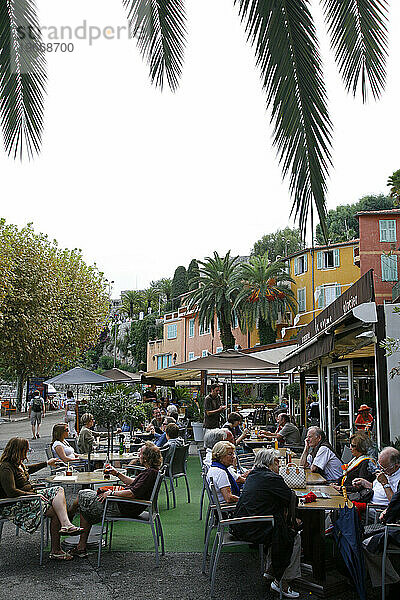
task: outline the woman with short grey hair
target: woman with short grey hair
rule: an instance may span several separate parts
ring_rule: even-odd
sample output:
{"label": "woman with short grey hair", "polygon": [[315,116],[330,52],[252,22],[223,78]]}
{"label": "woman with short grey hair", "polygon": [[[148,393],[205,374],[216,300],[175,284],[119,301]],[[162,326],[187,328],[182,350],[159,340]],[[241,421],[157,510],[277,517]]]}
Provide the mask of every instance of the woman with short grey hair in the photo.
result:
{"label": "woman with short grey hair", "polygon": [[226,439],[226,432],[222,429],[217,428],[213,429],[207,430],[204,436],[204,448],[206,448],[206,454],[203,462],[206,466],[210,467],[212,462],[212,450],[216,443],[222,441]]}
{"label": "woman with short grey hair", "polygon": [[279,459],[280,455],[278,451],[274,449],[261,448],[257,453],[254,462],[253,468],[267,468],[272,469],[273,464],[276,459]]}

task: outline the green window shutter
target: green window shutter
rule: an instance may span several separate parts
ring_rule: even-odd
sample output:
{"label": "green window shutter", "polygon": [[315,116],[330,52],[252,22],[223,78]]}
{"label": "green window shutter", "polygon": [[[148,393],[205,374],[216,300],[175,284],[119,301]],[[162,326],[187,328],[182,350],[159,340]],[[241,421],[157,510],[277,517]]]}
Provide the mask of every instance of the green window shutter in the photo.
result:
{"label": "green window shutter", "polygon": [[339,267],[340,265],[340,251],[338,248],[333,250],[333,257],[334,267]]}
{"label": "green window shutter", "polygon": [[396,255],[392,256],[381,255],[382,280],[383,281],[398,281],[398,274],[397,257]]}
{"label": "green window shutter", "polygon": [[322,269],[322,252],[320,251],[318,252],[317,253],[317,269]]}
{"label": "green window shutter", "polygon": [[336,284],[336,298],[338,298],[341,294],[341,286],[340,284]]}
{"label": "green window shutter", "polygon": [[387,241],[391,242],[395,242],[396,240],[396,221],[394,220],[388,220],[387,223],[387,233],[388,237]]}
{"label": "green window shutter", "polygon": [[320,286],[319,288],[319,292],[318,299],[317,308],[323,308],[325,304],[325,297],[324,286]]}
{"label": "green window shutter", "polygon": [[388,221],[386,220],[380,220],[379,223],[380,237],[380,241],[382,242],[389,241],[388,238]]}

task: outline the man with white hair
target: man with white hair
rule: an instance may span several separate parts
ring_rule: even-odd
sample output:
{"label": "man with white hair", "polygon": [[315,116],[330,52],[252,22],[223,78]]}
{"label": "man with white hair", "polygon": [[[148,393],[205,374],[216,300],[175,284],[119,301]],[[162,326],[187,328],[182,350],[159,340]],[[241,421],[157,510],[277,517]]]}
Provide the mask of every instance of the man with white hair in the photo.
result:
{"label": "man with white hair", "polygon": [[311,472],[316,472],[321,474],[328,481],[336,481],[342,476],[342,463],[327,439],[324,431],[318,427],[313,426],[308,429],[305,441],[305,446],[299,464],[306,468],[310,468]]}
{"label": "man with white hair", "polygon": [[380,453],[378,457],[378,465],[380,469],[376,474],[376,478],[372,483],[362,478],[354,478],[353,485],[373,490],[372,503],[387,506],[391,500],[393,496],[400,488],[400,452],[392,447],[385,447]]}
{"label": "man with white hair", "polygon": [[300,565],[301,546],[300,535],[293,532],[290,521],[292,517],[291,513],[296,501],[294,493],[286,484],[279,474],[279,454],[276,450],[261,448],[256,456],[253,468],[248,475],[244,485],[234,513],[234,517],[273,515],[274,519],[274,526],[270,523],[260,523],[235,525],[231,527],[233,535],[238,539],[257,544],[262,543],[269,548],[266,569],[264,576],[272,580],[271,589],[279,593],[280,585],[278,581],[282,580],[282,594],[284,598],[298,598],[299,593],[288,587],[291,581],[301,576]]}

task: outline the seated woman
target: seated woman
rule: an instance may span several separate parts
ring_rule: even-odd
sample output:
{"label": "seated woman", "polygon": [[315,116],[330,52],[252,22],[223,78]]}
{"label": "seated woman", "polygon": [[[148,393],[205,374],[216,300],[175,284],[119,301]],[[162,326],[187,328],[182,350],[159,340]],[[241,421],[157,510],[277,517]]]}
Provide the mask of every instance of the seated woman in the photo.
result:
{"label": "seated woman", "polygon": [[238,539],[258,544],[262,543],[271,549],[268,555],[265,577],[273,580],[271,584],[271,589],[279,594],[279,580],[282,580],[282,595],[286,598],[296,598],[300,595],[289,587],[290,582],[296,578],[301,576],[300,565],[301,546],[300,535],[295,533],[291,526],[290,519],[291,508],[296,502],[295,496],[279,474],[279,453],[273,449],[261,448],[255,458],[254,466],[247,478],[233,516],[238,517],[273,515],[274,519],[274,526],[270,523],[260,523],[235,525],[231,527],[233,535]]}
{"label": "seated woman", "polygon": [[[58,462],[55,457],[47,461],[26,466],[23,464],[27,457],[29,449],[29,443],[27,439],[14,437],[9,440],[0,458],[0,498],[15,498],[35,494],[44,502],[46,514],[51,520],[50,530],[51,534],[51,548],[50,559],[61,560],[71,560],[73,556],[61,550],[60,543],[60,535],[79,535],[83,530],[75,526],[70,521],[67,513],[66,502],[63,488],[59,486],[49,487],[36,491],[29,480],[29,475],[49,465],[53,466]],[[29,502],[0,507],[0,517],[8,519],[28,533],[32,533],[40,527],[40,500],[34,500]]]}
{"label": "seated woman", "polygon": [[245,478],[229,468],[233,466],[236,458],[235,453],[235,446],[231,443],[227,441],[219,441],[214,446],[212,452],[212,462],[207,474],[208,483],[212,478],[220,502],[230,503],[234,503],[238,501],[240,492],[239,484],[244,484]]}
{"label": "seated woman", "polygon": [[341,491],[343,485],[345,487],[350,500],[365,503],[371,500],[373,493],[370,489],[361,488],[353,484],[354,479],[361,478],[365,479],[370,482],[374,481],[376,472],[378,469],[372,458],[367,454],[371,444],[369,437],[363,432],[357,432],[350,437],[350,448],[354,458],[346,465],[343,465],[343,476],[338,479],[336,483],[331,484],[336,490]]}
{"label": "seated woman", "polygon": [[232,433],[235,445],[239,445],[249,434],[249,430],[245,428],[243,431],[241,427],[242,419],[240,414],[236,412],[231,412],[228,416],[227,422],[223,426],[224,429],[228,429]]}
{"label": "seated woman", "polygon": [[[80,557],[87,556],[86,546],[91,527],[95,523],[101,522],[104,508],[103,503],[108,496],[126,499],[134,499],[149,500],[151,496],[158,472],[162,463],[161,450],[148,440],[141,448],[139,456],[140,462],[145,468],[137,477],[131,478],[118,472],[113,466],[109,470],[110,474],[117,476],[126,487],[118,491],[108,490],[98,495],[96,491],[87,489],[81,490],[71,510],[72,515],[79,509],[80,513],[80,522],[83,532],[76,548],[72,553]],[[143,505],[114,502],[108,505],[108,515],[136,518],[147,508]]]}
{"label": "seated woman", "polygon": [[54,458],[58,458],[65,463],[71,462],[75,462],[81,460],[80,455],[75,453],[73,448],[66,440],[69,432],[68,427],[66,424],[61,423],[54,425],[52,433],[52,442],[51,447]]}

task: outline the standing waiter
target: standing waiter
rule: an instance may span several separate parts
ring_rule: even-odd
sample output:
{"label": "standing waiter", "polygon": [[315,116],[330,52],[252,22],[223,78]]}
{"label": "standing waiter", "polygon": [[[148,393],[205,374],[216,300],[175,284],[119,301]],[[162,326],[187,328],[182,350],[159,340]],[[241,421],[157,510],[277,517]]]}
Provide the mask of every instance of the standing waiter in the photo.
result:
{"label": "standing waiter", "polygon": [[212,384],[210,394],[206,396],[204,403],[204,420],[203,425],[205,429],[212,429],[220,427],[220,414],[226,410],[226,405],[222,405],[221,401],[220,392],[220,388],[219,384]]}

